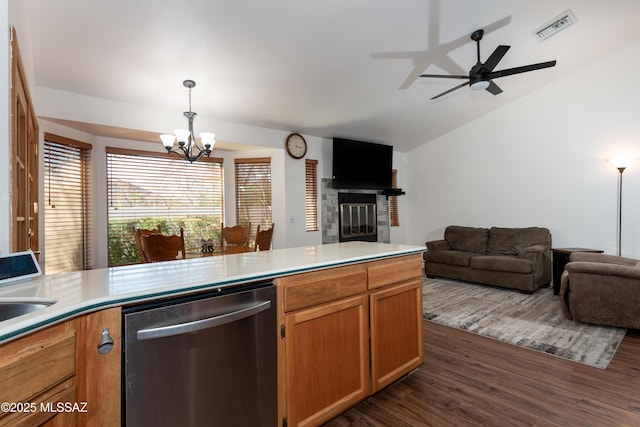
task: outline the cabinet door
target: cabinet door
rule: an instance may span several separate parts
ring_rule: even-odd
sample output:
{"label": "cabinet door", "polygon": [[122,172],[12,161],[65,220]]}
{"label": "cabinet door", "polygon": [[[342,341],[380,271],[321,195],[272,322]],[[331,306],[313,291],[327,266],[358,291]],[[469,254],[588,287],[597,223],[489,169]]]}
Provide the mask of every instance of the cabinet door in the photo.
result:
{"label": "cabinet door", "polygon": [[[78,400],[87,403],[87,412],[79,414],[78,421],[79,426],[116,426],[121,425],[121,307],[115,307],[86,315],[78,320],[78,355],[79,365],[77,370]],[[109,335],[114,343],[109,352],[101,353],[98,349],[102,339],[103,328],[108,328]]]}
{"label": "cabinet door", "polygon": [[387,287],[371,293],[370,319],[371,335],[371,360],[372,392],[378,391],[417,367],[423,362],[422,308],[422,298],[421,279],[416,279],[411,281]]}
{"label": "cabinet door", "polygon": [[38,256],[39,252],[38,205],[38,190],[39,186],[38,169],[39,164],[38,149],[38,138],[39,134],[35,111],[28,90],[18,47],[16,32],[12,29],[12,82],[11,87],[12,107],[10,124],[11,128],[11,152],[12,162],[11,171],[12,197],[11,250],[15,252],[19,251],[32,250]]}
{"label": "cabinet door", "polygon": [[367,396],[369,392],[368,301],[367,295],[361,295],[321,305],[285,315],[286,332],[285,339],[285,352],[287,399],[287,418],[289,426],[316,426],[342,412]]}
{"label": "cabinet door", "polygon": [[75,320],[69,320],[2,345],[0,349],[0,401],[19,404],[26,409],[13,412],[0,412],[0,425],[24,425],[75,426],[76,414],[71,412],[56,412],[57,405],[77,401],[75,376],[76,362],[75,354],[76,344]]}

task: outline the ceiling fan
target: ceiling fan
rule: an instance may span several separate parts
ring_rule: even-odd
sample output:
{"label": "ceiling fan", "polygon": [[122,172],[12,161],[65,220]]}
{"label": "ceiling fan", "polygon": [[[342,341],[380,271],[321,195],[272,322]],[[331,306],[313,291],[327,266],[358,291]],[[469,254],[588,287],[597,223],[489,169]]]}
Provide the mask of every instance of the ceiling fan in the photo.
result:
{"label": "ceiling fan", "polygon": [[499,62],[504,56],[511,46],[499,45],[483,64],[480,60],[480,43],[484,34],[483,28],[475,31],[471,34],[470,38],[477,43],[477,63],[469,70],[469,76],[455,75],[423,74],[419,77],[443,78],[464,79],[468,79],[468,81],[452,88],[431,98],[433,100],[470,84],[472,90],[486,90],[494,95],[500,94],[503,90],[493,82],[493,79],[510,75],[556,66],[556,60],[496,71],[493,71]]}

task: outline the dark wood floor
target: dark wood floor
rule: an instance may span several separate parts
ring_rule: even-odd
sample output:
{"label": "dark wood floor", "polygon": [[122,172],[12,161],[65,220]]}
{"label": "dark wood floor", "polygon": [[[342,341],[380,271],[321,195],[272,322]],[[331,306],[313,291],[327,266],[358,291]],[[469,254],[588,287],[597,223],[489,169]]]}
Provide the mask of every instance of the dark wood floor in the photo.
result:
{"label": "dark wood floor", "polygon": [[358,426],[572,426],[640,426],[640,331],[628,332],[607,369],[594,368],[542,353],[479,336],[475,334],[425,321],[425,363],[418,370],[327,423],[327,427]]}

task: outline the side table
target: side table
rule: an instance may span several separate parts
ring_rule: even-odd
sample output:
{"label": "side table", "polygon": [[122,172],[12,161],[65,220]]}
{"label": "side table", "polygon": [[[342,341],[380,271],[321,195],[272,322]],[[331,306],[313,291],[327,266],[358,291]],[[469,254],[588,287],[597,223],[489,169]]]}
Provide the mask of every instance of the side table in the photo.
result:
{"label": "side table", "polygon": [[604,251],[596,249],[582,248],[551,248],[552,253],[553,281],[553,291],[554,295],[558,295],[560,291],[561,277],[566,265],[569,261],[571,253],[576,252],[580,252],[603,253]]}

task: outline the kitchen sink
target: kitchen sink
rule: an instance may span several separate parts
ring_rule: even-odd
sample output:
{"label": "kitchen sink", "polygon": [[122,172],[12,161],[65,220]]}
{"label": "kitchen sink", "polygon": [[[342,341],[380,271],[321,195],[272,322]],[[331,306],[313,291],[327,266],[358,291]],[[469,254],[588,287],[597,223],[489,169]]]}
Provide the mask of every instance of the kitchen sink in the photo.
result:
{"label": "kitchen sink", "polygon": [[55,303],[55,300],[4,300],[0,299],[0,322],[7,320],[32,312],[45,308]]}

